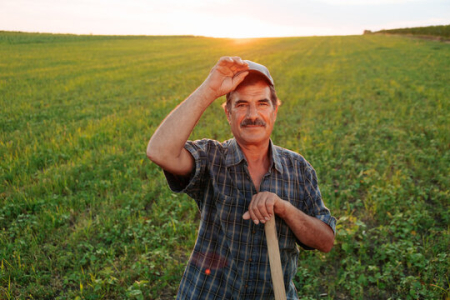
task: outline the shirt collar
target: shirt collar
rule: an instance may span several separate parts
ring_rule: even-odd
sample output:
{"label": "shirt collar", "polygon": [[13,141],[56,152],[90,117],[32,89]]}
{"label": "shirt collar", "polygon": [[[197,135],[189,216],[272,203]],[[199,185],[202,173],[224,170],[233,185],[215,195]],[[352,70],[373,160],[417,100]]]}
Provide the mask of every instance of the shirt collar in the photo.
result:
{"label": "shirt collar", "polygon": [[[247,161],[240,147],[234,138],[228,141],[228,151],[225,160],[225,164],[227,167],[239,164],[242,160]],[[275,167],[278,172],[283,173],[283,169],[281,164],[281,160],[279,152],[277,151],[277,147],[273,144],[271,140],[269,140],[269,149],[271,157],[271,168]]]}

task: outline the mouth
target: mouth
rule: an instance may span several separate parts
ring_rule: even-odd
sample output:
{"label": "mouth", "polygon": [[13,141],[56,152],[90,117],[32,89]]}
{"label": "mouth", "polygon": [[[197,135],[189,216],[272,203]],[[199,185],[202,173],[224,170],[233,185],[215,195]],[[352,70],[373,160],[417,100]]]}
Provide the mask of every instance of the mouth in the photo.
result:
{"label": "mouth", "polygon": [[265,125],[241,125],[241,128],[265,128]]}
{"label": "mouth", "polygon": [[266,123],[260,119],[253,120],[247,119],[246,119],[239,125],[243,128],[247,128],[246,127],[250,128],[265,127],[266,127]]}

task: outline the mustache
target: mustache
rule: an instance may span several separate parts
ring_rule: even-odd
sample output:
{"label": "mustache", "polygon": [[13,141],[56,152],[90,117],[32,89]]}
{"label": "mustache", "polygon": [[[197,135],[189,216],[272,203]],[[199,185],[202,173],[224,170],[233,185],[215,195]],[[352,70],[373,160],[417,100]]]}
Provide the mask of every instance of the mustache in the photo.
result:
{"label": "mustache", "polygon": [[245,119],[241,122],[240,126],[242,127],[249,126],[266,126],[266,123],[262,120],[258,118],[258,119],[253,120],[251,119]]}

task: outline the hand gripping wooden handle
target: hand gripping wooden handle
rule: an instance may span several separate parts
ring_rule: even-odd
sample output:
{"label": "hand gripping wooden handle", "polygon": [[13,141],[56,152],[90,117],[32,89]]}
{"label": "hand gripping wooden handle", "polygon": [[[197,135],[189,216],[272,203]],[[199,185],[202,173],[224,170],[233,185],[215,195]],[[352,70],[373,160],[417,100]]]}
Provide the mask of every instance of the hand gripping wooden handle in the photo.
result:
{"label": "hand gripping wooden handle", "polygon": [[274,292],[275,296],[275,300],[286,300],[286,294],[281,263],[279,248],[278,240],[276,230],[275,216],[272,216],[269,221],[265,222],[265,231],[269,258],[271,274]]}

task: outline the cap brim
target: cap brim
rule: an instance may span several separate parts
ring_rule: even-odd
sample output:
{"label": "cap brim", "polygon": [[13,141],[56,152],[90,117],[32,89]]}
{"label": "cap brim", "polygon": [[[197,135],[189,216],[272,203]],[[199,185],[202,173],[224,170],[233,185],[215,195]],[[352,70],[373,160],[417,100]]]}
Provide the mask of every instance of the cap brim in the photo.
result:
{"label": "cap brim", "polygon": [[267,80],[270,85],[274,86],[274,82],[273,79],[270,74],[268,69],[264,66],[260,64],[248,60],[244,60],[248,65],[249,69],[245,71],[238,72],[235,76],[244,72],[251,72],[260,74],[264,76]]}

